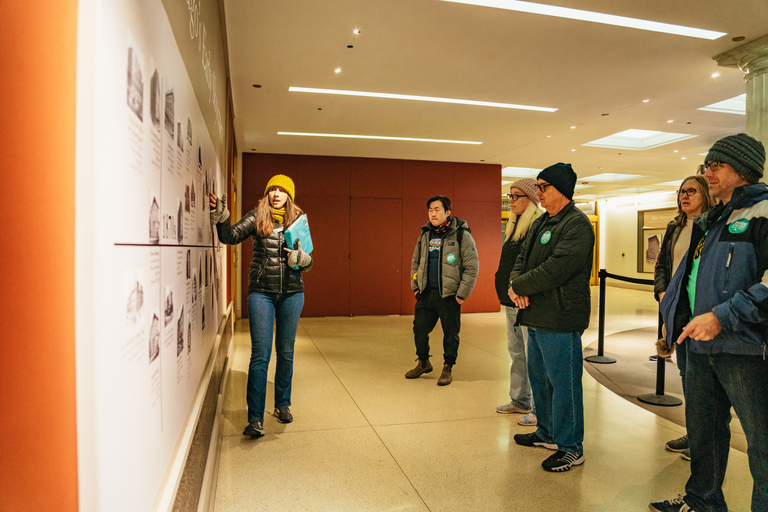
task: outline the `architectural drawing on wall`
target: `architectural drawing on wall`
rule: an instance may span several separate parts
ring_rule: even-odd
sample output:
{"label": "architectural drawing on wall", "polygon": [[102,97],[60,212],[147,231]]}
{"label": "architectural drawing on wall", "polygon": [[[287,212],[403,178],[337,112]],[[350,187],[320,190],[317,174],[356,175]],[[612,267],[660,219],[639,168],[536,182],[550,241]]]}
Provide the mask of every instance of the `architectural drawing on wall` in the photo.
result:
{"label": "architectural drawing on wall", "polygon": [[186,255],[186,279],[190,279],[191,277],[191,250],[187,248]]}
{"label": "architectural drawing on wall", "polygon": [[192,125],[191,120],[188,116],[187,123],[187,130],[186,134],[187,142],[191,147],[193,141],[192,130]]}
{"label": "architectural drawing on wall", "polygon": [[191,327],[191,323],[189,320],[187,323],[186,339],[187,337],[187,354],[189,355],[191,352],[191,344],[192,346],[191,337],[191,331],[192,331]]}
{"label": "architectural drawing on wall", "polygon": [[144,301],[144,291],[142,283],[137,278],[132,278],[132,283],[129,288],[126,309],[126,319],[129,324],[136,325],[141,317],[143,311]]}
{"label": "architectural drawing on wall", "polygon": [[140,61],[141,57],[133,47],[128,47],[127,77],[127,103],[130,108],[136,115],[139,119],[143,121],[143,76],[142,65]]}
{"label": "architectural drawing on wall", "polygon": [[177,324],[177,357],[183,352],[184,348],[184,328],[185,324],[184,311],[184,307],[182,306]]}
{"label": "architectural drawing on wall", "polygon": [[181,124],[180,122],[177,122],[177,145],[179,149],[183,152],[183,137],[182,133]]}
{"label": "architectural drawing on wall", "polygon": [[190,186],[190,194],[191,208],[195,208],[196,207],[195,188],[194,180],[193,180]]}
{"label": "architectural drawing on wall", "polygon": [[661,241],[658,235],[654,234],[647,238],[646,257],[646,263],[650,264],[655,263],[658,258],[660,251]]}
{"label": "architectural drawing on wall", "polygon": [[181,200],[177,199],[178,203],[177,216],[177,240],[179,245],[183,245],[183,236],[184,232],[183,225],[183,206]]}
{"label": "architectural drawing on wall", "polygon": [[209,255],[207,249],[205,252],[205,287],[209,286]]}
{"label": "architectural drawing on wall", "polygon": [[153,314],[153,318],[151,324],[149,332],[149,363],[153,362],[159,355],[160,341],[160,328],[159,319],[157,314]]}
{"label": "architectural drawing on wall", "polygon": [[174,93],[172,89],[165,93],[165,127],[166,131],[171,139],[174,139],[175,124],[174,113]]}
{"label": "architectural drawing on wall", "polygon": [[192,293],[192,299],[193,303],[197,301],[197,285],[198,281],[196,272],[193,274]]}
{"label": "architectural drawing on wall", "polygon": [[174,308],[173,299],[173,292],[171,286],[166,286],[165,291],[165,327],[168,327],[171,323],[173,319]]}
{"label": "architectural drawing on wall", "polygon": [[159,74],[156,68],[150,80],[150,115],[153,127],[156,131],[160,129],[162,106],[161,99]]}
{"label": "architectural drawing on wall", "polygon": [[156,194],[150,190],[150,203],[151,205],[149,213],[149,243],[153,245],[158,245],[160,236],[160,210]]}
{"label": "architectural drawing on wall", "polygon": [[185,195],[184,208],[185,212],[190,212],[190,189],[189,185],[185,185]]}

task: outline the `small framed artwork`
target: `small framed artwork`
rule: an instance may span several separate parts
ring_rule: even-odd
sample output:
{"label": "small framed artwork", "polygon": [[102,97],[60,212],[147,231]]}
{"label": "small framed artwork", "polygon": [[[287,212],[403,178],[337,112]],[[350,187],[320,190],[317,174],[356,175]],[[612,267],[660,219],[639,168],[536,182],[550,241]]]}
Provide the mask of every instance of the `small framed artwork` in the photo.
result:
{"label": "small framed artwork", "polygon": [[667,224],[674,219],[677,213],[677,208],[660,209],[638,211],[638,238],[637,271],[641,273],[653,273],[656,261],[658,258]]}

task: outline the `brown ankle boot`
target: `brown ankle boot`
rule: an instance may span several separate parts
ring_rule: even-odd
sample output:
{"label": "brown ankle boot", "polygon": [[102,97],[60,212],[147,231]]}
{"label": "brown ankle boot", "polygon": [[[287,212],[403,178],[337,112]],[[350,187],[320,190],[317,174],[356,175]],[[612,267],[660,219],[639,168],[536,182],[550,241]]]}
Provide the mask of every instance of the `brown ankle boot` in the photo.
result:
{"label": "brown ankle boot", "polygon": [[452,365],[445,364],[442,371],[440,378],[438,380],[437,385],[442,386],[449,385],[452,381],[452,375],[451,373],[452,369]]}
{"label": "brown ankle boot", "polygon": [[417,358],[417,363],[416,367],[408,371],[405,375],[406,378],[411,379],[417,378],[423,374],[430,373],[433,369],[429,359],[423,360]]}

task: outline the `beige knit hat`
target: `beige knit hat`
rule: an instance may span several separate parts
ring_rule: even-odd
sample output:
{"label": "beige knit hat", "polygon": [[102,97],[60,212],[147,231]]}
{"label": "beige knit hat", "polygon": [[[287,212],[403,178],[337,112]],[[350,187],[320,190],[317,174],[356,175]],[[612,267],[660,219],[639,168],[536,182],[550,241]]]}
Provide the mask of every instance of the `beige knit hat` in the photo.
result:
{"label": "beige knit hat", "polygon": [[536,194],[537,186],[537,181],[531,178],[523,178],[513,182],[510,186],[510,188],[517,188],[521,190],[538,208],[539,205],[539,200]]}

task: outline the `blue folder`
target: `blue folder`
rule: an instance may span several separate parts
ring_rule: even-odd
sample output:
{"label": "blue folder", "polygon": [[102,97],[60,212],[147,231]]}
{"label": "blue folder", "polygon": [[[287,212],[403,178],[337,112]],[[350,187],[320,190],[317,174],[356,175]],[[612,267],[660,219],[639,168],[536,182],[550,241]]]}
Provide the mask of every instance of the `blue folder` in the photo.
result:
{"label": "blue folder", "polygon": [[301,242],[301,250],[308,254],[311,254],[313,250],[313,246],[307,219],[307,215],[303,214],[289,227],[284,232],[287,247],[290,249],[295,249],[295,243],[297,240]]}

